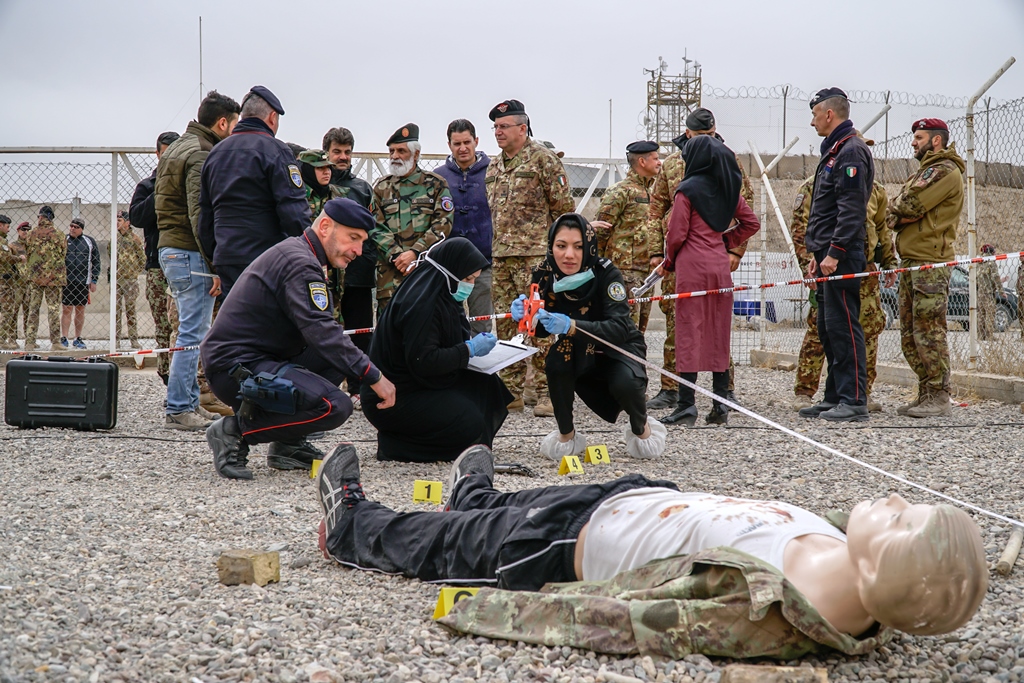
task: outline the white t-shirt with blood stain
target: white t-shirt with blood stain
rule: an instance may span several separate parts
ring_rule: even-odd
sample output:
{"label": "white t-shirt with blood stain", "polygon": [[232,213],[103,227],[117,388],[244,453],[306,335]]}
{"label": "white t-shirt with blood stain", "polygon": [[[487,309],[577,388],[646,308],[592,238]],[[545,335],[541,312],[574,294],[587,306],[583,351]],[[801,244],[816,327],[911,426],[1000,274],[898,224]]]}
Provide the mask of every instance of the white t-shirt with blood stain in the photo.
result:
{"label": "white t-shirt with blood stain", "polygon": [[780,501],[760,501],[701,493],[681,492],[663,488],[638,488],[615,496],[603,502],[591,516],[584,547],[583,574],[585,580],[606,580],[623,571],[640,567],[653,560],[681,554],[691,554],[715,547],[728,546],[755,556],[782,571],[785,548],[789,541],[806,534],[821,534],[845,541],[845,535],[825,520],[801,508]]}

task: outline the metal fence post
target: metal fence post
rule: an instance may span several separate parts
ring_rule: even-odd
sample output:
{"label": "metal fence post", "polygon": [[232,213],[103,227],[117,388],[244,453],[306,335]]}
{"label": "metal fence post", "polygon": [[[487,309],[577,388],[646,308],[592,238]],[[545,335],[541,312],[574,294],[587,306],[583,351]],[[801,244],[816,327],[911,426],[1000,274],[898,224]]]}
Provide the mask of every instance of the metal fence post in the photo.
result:
{"label": "metal fence post", "polygon": [[117,242],[118,232],[117,228],[118,206],[118,153],[111,153],[111,194],[110,217],[110,294],[109,299],[110,303],[109,322],[109,349],[112,354],[117,351],[116,325],[118,315],[117,306],[117,261],[118,255]]}
{"label": "metal fence post", "polygon": [[[977,246],[975,160],[974,107],[977,102],[984,94],[1015,62],[1015,57],[1010,57],[979,89],[968,101],[965,120],[966,126],[966,162],[968,217],[968,245],[969,255],[972,259],[977,256]],[[969,351],[968,370],[977,370],[979,357],[977,331],[978,316],[977,305],[977,271],[976,264],[971,264],[969,271]]]}

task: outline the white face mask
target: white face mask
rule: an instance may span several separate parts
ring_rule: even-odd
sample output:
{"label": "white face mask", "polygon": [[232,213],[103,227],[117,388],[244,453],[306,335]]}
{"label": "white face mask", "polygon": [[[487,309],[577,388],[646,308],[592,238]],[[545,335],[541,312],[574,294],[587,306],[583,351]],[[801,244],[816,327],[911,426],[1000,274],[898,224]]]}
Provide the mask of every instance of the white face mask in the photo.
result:
{"label": "white face mask", "polygon": [[567,276],[555,281],[552,288],[555,293],[573,290],[594,279],[595,274],[592,268],[586,271]]}

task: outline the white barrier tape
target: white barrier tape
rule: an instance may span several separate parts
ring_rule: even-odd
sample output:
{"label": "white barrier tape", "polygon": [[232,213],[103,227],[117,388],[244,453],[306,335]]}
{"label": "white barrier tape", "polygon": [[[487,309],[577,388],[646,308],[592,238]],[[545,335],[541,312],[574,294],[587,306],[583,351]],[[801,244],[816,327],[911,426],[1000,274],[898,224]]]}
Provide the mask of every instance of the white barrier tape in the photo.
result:
{"label": "white barrier tape", "polygon": [[[198,345],[189,345],[191,346],[174,347],[155,349],[144,349],[120,352],[74,357],[71,358],[75,361],[99,358],[134,357],[148,355],[155,355],[163,353],[168,353],[187,350],[197,350],[201,347]],[[0,350],[0,355],[4,354],[17,356],[34,355],[45,355],[41,352],[35,350],[31,351]]]}
{"label": "white barrier tape", "polygon": [[576,331],[584,334],[631,359],[702,394],[710,397],[733,410],[753,418],[771,427],[836,456],[906,485],[920,490],[960,506],[967,508],[984,515],[1018,526],[1024,526],[1022,522],[999,514],[947,495],[862,461],[823,444],[717,395],[662,368],[590,333],[577,326]]}

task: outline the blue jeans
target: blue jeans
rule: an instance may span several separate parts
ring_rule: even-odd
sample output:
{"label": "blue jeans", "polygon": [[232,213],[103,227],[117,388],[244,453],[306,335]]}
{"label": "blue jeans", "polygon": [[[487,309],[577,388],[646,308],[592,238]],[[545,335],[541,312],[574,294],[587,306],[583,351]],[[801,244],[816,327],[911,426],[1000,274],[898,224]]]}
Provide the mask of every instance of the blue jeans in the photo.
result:
{"label": "blue jeans", "polygon": [[[213,283],[211,278],[191,273],[212,273],[199,252],[166,247],[159,249],[159,261],[178,309],[179,325],[176,346],[192,346],[200,343],[211,326],[215,298],[208,293]],[[200,351],[196,349],[176,352],[172,355],[169,373],[166,414],[172,415],[196,410],[199,404],[200,394],[197,376]]]}

